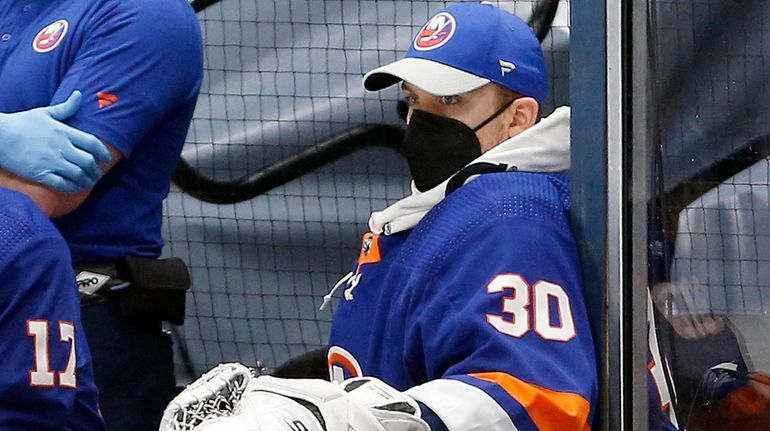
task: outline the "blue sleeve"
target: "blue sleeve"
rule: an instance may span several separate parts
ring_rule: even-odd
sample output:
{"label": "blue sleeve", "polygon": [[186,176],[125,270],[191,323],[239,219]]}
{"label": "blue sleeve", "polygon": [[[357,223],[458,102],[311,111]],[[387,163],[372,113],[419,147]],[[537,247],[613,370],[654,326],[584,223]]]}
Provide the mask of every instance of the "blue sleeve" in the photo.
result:
{"label": "blue sleeve", "polygon": [[429,425],[431,431],[448,431],[445,424],[441,419],[432,409],[422,402],[418,402],[418,406],[420,407],[421,418]]}
{"label": "blue sleeve", "polygon": [[3,281],[0,291],[0,349],[3,353],[3,360],[0,364],[0,429],[57,430],[80,429],[86,431],[103,429],[97,403],[97,396],[90,367],[90,356],[80,322],[80,306],[67,246],[61,237],[19,235],[14,241],[1,240],[4,249],[0,261],[0,277]]}
{"label": "blue sleeve", "polygon": [[425,283],[424,297],[415,301],[419,307],[405,337],[408,360],[424,362],[427,375],[417,377],[429,382],[408,390],[419,401],[429,406],[451,430],[463,429],[465,421],[489,421],[488,429],[510,429],[511,424],[520,431],[551,430],[589,430],[597,391],[596,362],[584,301],[576,247],[571,233],[544,220],[538,221],[522,217],[513,217],[475,234],[454,249],[437,275]]}
{"label": "blue sleeve", "polygon": [[202,78],[202,41],[198,22],[190,6],[183,0],[141,1],[134,2],[108,1],[102,11],[92,16],[82,42],[75,59],[57,89],[53,102],[65,100],[72,90],[80,90],[84,95],[82,108],[68,123],[75,127],[95,135],[116,147],[124,157],[130,156],[136,145],[153,129],[160,126],[173,110],[184,109],[195,103]]}

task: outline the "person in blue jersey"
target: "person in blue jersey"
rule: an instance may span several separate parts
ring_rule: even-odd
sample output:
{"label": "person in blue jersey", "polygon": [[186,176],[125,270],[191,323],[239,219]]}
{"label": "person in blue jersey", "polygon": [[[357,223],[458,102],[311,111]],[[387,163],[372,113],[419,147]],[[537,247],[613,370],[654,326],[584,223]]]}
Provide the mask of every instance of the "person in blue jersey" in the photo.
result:
{"label": "person in blue jersey", "polygon": [[[0,2],[0,160],[0,184],[34,197],[65,238],[78,273],[96,263],[111,276],[127,278],[120,272],[126,258],[155,260],[161,253],[162,206],[189,127],[202,79],[202,40],[196,16],[186,0],[89,0],[73,1],[43,0],[27,1],[12,0]],[[82,308],[83,321],[91,348],[102,410],[109,430],[155,430],[163,409],[176,390],[171,346],[159,317],[141,315],[134,303],[128,311],[123,301],[138,284],[128,280],[131,287],[120,294],[91,288],[87,293],[94,299]]]}
{"label": "person in blue jersey", "polygon": [[[222,365],[181,394],[167,409],[161,429],[173,429],[189,409],[209,418],[192,424],[196,430],[442,430],[533,431],[590,430],[597,393],[596,361],[583,294],[577,247],[570,226],[570,183],[566,173],[570,165],[570,109],[564,106],[541,120],[541,107],[547,95],[547,76],[542,49],[532,30],[521,19],[492,5],[468,2],[454,5],[433,15],[415,37],[404,59],[371,71],[363,78],[366,90],[376,91],[400,84],[409,107],[403,148],[413,179],[413,194],[372,215],[354,270],[336,285],[343,297],[334,317],[328,349],[328,367],[333,383],[316,380],[251,377],[236,365]],[[224,387],[218,395],[229,394],[245,380],[247,384],[226,414],[202,409],[208,388]]]}
{"label": "person in blue jersey", "polygon": [[91,367],[91,359],[80,318],[79,296],[73,273],[67,244],[45,214],[26,195],[0,187],[0,277],[4,286],[0,291],[0,350],[3,357],[0,374],[0,429],[7,430],[95,431],[104,430],[104,425],[98,409],[98,396]]}

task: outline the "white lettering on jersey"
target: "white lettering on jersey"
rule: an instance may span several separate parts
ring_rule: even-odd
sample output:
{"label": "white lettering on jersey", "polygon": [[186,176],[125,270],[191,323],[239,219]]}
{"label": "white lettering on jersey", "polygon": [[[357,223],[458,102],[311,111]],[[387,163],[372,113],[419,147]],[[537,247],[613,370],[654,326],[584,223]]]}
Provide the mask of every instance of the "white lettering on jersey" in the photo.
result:
{"label": "white lettering on jersey", "polygon": [[[576,330],[571,310],[570,301],[569,297],[562,287],[556,284],[545,281],[540,281],[533,286],[534,296],[534,305],[535,331],[543,338],[547,340],[567,342],[576,336]],[[555,299],[555,313],[558,318],[558,323],[553,325],[551,323],[552,313],[551,302],[551,298]]]}
{"label": "white lettering on jersey", "polygon": [[62,387],[73,388],[77,388],[76,365],[76,357],[75,353],[76,349],[75,342],[75,329],[74,324],[67,322],[59,322],[60,337],[60,341],[66,343],[70,343],[70,352],[65,370],[58,373],[59,379],[59,385]]}
{"label": "white lettering on jersey", "polygon": [[[528,333],[533,323],[536,332],[545,340],[567,342],[576,336],[576,329],[568,295],[561,285],[545,281],[540,281],[530,287],[526,280],[519,274],[499,274],[487,285],[487,293],[496,295],[510,290],[511,296],[503,296],[502,315],[492,314],[486,314],[487,322],[501,333],[518,338]],[[530,297],[534,297],[534,304],[530,307]],[[551,306],[551,298],[555,299],[555,307]],[[552,317],[556,317],[557,324],[552,324]]]}
{"label": "white lettering on jersey", "polygon": [[32,320],[27,322],[27,327],[28,335],[34,338],[34,350],[35,368],[29,372],[30,386],[35,387],[54,387],[54,374],[50,369],[50,360],[48,352],[48,321],[42,320]]}
{"label": "white lettering on jersey", "polygon": [[528,313],[529,299],[529,287],[525,280],[520,275],[514,274],[503,274],[496,277],[491,281],[487,287],[488,294],[497,294],[509,290],[513,295],[503,297],[503,312],[509,316],[508,320],[501,315],[489,314],[486,316],[487,322],[500,332],[507,335],[515,337],[521,337],[529,331],[529,317]]}
{"label": "white lettering on jersey", "polygon": [[28,336],[33,337],[34,351],[34,358],[35,368],[29,372],[30,386],[35,387],[55,387],[55,374],[58,374],[59,380],[59,386],[67,388],[77,388],[76,367],[77,362],[75,344],[75,327],[73,323],[62,321],[58,322],[60,338],[59,336],[60,341],[70,344],[70,351],[65,371],[54,373],[50,368],[49,335],[49,322],[46,320],[28,320],[27,327]]}

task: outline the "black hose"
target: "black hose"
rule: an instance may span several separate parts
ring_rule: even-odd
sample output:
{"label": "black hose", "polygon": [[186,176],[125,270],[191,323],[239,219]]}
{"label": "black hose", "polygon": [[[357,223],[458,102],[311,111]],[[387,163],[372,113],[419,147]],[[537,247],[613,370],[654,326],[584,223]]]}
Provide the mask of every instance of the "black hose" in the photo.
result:
{"label": "black hose", "polygon": [[201,175],[182,158],[173,177],[173,182],[185,192],[198,199],[214,204],[231,204],[251,199],[289,182],[309,172],[339,159],[365,147],[377,146],[399,149],[403,134],[401,127],[385,125],[363,125],[354,127],[320,143],[309,147],[299,153],[272,164],[259,172],[230,181],[218,181],[207,178]]}
{"label": "black hose", "polygon": [[531,26],[540,42],[543,42],[549,33],[552,27],[552,24],[558,11],[559,0],[542,0],[536,7],[529,21],[529,25]]}

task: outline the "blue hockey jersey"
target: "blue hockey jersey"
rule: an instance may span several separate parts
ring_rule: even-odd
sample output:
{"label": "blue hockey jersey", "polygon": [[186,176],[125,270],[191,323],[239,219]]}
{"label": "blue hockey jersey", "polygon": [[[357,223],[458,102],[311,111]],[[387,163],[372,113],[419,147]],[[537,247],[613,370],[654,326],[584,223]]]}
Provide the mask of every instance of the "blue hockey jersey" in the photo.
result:
{"label": "blue hockey jersey", "polygon": [[430,210],[413,229],[387,236],[367,234],[352,276],[347,280],[342,301],[333,319],[328,360],[331,376],[336,381],[360,375],[375,376],[416,398],[439,416],[449,430],[504,430],[535,431],[590,430],[597,389],[596,362],[585,306],[576,246],[569,223],[569,179],[564,175],[515,172],[485,174],[454,192]]}
{"label": "blue hockey jersey", "polygon": [[50,221],[27,196],[0,187],[0,319],[0,430],[22,430],[91,431],[105,429],[98,409],[98,398],[91,368],[91,358],[80,321],[80,303],[66,243]]}

